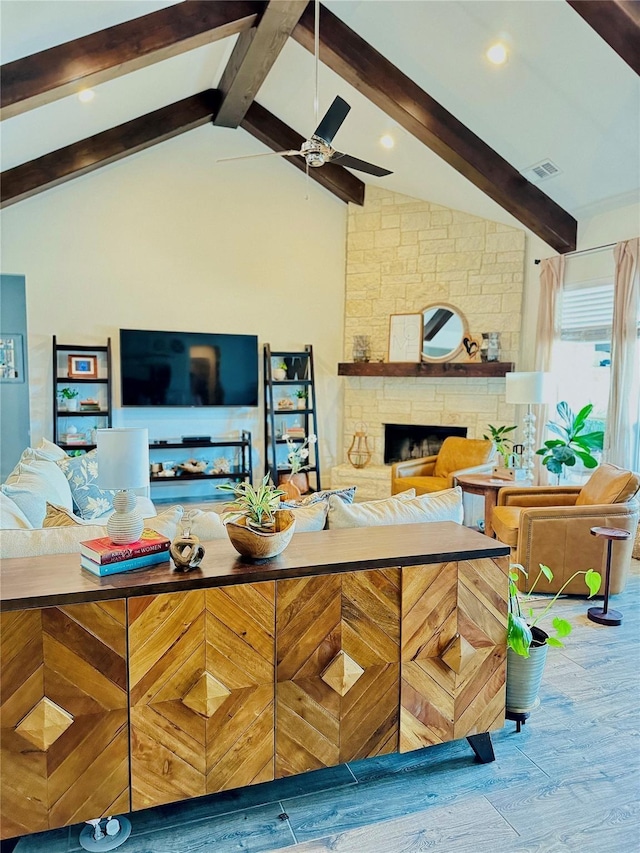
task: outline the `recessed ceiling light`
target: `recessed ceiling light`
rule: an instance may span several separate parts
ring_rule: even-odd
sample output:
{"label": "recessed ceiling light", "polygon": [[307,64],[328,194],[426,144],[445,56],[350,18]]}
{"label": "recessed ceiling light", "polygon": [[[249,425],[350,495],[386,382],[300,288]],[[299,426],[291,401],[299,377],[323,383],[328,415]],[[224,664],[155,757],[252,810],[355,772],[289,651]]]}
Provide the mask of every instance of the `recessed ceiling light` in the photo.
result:
{"label": "recessed ceiling light", "polygon": [[503,64],[507,61],[508,52],[506,46],[501,42],[497,42],[490,46],[486,53],[487,58],[494,64],[499,65]]}
{"label": "recessed ceiling light", "polygon": [[87,103],[94,99],[95,94],[92,89],[84,89],[79,92],[78,95],[79,100],[83,103]]}
{"label": "recessed ceiling light", "polygon": [[384,134],[380,139],[380,143],[384,148],[390,149],[394,147],[395,143],[393,137],[389,134]]}

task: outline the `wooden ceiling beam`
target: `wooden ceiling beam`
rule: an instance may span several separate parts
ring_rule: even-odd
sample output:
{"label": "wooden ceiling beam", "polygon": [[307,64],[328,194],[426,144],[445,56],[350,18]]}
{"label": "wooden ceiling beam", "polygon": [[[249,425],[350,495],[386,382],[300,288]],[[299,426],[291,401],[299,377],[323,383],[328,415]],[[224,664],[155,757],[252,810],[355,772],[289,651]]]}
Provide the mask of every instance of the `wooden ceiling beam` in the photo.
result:
{"label": "wooden ceiling beam", "polygon": [[[502,157],[325,7],[320,8],[320,60],[458,171],[559,253],[572,251],[576,248],[577,222],[573,217],[524,177]],[[292,35],[301,44],[312,53],[314,48],[314,13],[310,3]]]}
{"label": "wooden ceiling beam", "polygon": [[6,207],[152,146],[210,122],[220,102],[220,93],[215,90],[208,90],[167,106],[3,172],[0,176],[1,207]]}
{"label": "wooden ceiling beam", "polygon": [[[0,207],[6,207],[157,144],[210,122],[217,112],[222,96],[218,90],[208,90],[172,104],[3,172],[0,176]],[[254,102],[243,124],[246,130],[272,148],[299,148],[304,138]],[[327,164],[319,169],[311,169],[311,177],[342,200],[363,204],[365,185],[344,168],[334,164]],[[304,172],[304,163],[301,157],[285,158]]]}
{"label": "wooden ceiling beam", "polygon": [[636,0],[566,0],[569,4],[636,73],[640,76],[640,2]]}
{"label": "wooden ceiling beam", "polygon": [[[284,150],[299,150],[305,138],[289,127],[254,100],[239,126],[276,152]],[[329,162],[321,166],[309,169],[309,177],[343,200],[360,205],[364,203],[365,184],[346,169],[334,163]],[[303,172],[306,172],[306,163],[302,156],[289,156],[284,159]]]}
{"label": "wooden ceiling beam", "polygon": [[182,2],[3,65],[0,69],[2,88],[0,95],[0,119],[9,118],[132,71],[211,42],[248,30],[256,24],[265,8],[265,0],[187,0]]}
{"label": "wooden ceiling beam", "polygon": [[293,30],[307,5],[307,0],[270,0],[268,5],[257,26],[243,32],[238,38],[218,86],[223,95],[223,101],[214,122],[217,125],[232,128],[238,127]]}

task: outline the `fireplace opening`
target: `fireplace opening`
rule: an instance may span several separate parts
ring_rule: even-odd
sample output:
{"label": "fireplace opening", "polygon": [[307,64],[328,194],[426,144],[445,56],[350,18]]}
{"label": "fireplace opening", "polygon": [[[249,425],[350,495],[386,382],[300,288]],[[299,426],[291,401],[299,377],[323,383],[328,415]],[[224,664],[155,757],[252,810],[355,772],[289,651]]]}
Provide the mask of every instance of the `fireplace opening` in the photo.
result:
{"label": "fireplace opening", "polygon": [[438,453],[445,438],[452,436],[467,437],[467,428],[454,426],[401,424],[384,424],[385,431],[384,450],[384,463],[387,464],[434,455]]}

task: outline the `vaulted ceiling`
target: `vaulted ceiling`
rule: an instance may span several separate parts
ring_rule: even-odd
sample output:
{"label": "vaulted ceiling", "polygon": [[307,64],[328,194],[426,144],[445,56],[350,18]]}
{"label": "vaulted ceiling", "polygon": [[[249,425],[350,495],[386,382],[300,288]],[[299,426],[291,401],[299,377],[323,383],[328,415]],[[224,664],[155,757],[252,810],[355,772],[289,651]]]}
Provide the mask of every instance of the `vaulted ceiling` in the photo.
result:
{"label": "vaulted ceiling", "polygon": [[[637,73],[640,54],[640,3],[623,0],[461,0],[328,0],[323,6],[320,28],[320,115],[338,93],[353,107],[335,140],[336,147],[392,170],[394,175],[377,179],[330,163],[311,173],[343,200],[362,201],[362,181],[384,185],[410,195],[514,224],[524,224],[561,253],[575,247],[575,219],[640,198],[640,87]],[[2,129],[3,200],[8,204],[214,118],[212,151],[233,149],[240,156],[271,148],[294,148],[314,130],[313,8],[301,2],[243,0],[176,3],[96,0],[1,0],[4,123]],[[550,159],[561,172],[537,186],[530,182],[529,166]],[[484,55],[488,46],[499,39],[509,47],[509,60],[502,68],[490,65]],[[81,104],[74,94],[89,84],[97,93],[91,104]],[[387,131],[396,139],[393,150],[382,149],[378,139]],[[254,161],[245,160],[215,168],[251,169]],[[288,161],[305,171],[298,156]],[[76,39],[75,45],[48,50]]]}

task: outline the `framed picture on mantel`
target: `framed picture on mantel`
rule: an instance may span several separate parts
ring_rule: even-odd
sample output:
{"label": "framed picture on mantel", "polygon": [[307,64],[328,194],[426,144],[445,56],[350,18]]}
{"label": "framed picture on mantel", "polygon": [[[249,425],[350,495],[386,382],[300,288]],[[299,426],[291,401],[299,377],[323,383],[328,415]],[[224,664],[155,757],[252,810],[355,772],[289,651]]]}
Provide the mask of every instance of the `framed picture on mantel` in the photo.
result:
{"label": "framed picture on mantel", "polygon": [[421,361],[422,341],[422,326],[423,318],[421,313],[415,314],[394,314],[390,316],[390,322],[388,356],[388,362],[403,362],[416,363]]}

